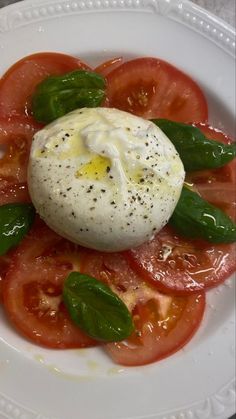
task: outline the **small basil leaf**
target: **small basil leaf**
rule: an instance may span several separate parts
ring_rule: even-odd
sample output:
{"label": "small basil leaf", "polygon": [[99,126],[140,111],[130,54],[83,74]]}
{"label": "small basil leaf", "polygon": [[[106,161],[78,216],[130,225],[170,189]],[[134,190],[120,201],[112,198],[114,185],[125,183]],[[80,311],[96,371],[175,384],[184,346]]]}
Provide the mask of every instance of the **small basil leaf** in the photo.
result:
{"label": "small basil leaf", "polygon": [[59,76],[51,76],[42,81],[36,88],[35,92],[32,98],[32,110],[34,118],[39,122],[48,123],[78,108],[89,107],[95,107],[100,106],[105,97],[105,79],[100,75],[90,71],[78,70]]}
{"label": "small basil leaf", "polygon": [[52,92],[70,89],[78,89],[82,88],[89,89],[93,88],[98,89],[105,89],[105,81],[104,77],[96,73],[91,71],[81,70],[75,70],[75,71],[61,75],[57,76],[50,76],[45,79],[38,85],[36,89],[36,93],[40,94],[45,93],[52,93]]}
{"label": "small basil leaf", "polygon": [[58,118],[63,116],[68,113],[76,109],[86,107],[95,107],[99,106],[102,102],[104,98],[104,91],[100,89],[86,89],[83,88],[79,89],[70,89],[58,91],[49,94],[45,93],[39,94],[34,96],[33,101],[33,111],[34,117],[38,122],[49,123]]}
{"label": "small basil leaf", "polygon": [[0,206],[0,255],[4,254],[11,248],[17,245],[28,232],[34,220],[35,215],[35,211],[33,206],[29,204],[9,204]]}
{"label": "small basil leaf", "polygon": [[164,119],[157,119],[152,120],[167,136],[174,145],[180,156],[186,171],[194,171],[218,168],[223,166],[232,160],[236,157],[236,143],[231,144],[229,145],[221,143],[217,141],[206,138],[204,134],[197,127]]}
{"label": "small basil leaf", "polygon": [[72,272],[67,278],[64,283],[63,294],[63,300],[68,310],[72,320],[84,331],[91,337],[105,342],[120,341],[130,336],[134,328],[131,315],[123,302],[108,286],[94,278],[78,272]]}
{"label": "small basil leaf", "polygon": [[173,214],[170,220],[170,224],[181,234],[186,237],[195,239],[196,238],[201,238],[213,243],[231,243],[236,241],[236,224],[223,212],[219,208],[215,207],[203,199],[196,193],[185,187],[183,187],[180,198]]}

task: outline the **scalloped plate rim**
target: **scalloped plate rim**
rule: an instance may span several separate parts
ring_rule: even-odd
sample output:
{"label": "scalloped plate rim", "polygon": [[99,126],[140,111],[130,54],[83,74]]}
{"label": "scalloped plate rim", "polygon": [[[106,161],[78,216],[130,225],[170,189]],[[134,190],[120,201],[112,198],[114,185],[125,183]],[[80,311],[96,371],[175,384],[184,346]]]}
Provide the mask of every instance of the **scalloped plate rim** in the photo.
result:
{"label": "scalloped plate rim", "polygon": [[[175,410],[162,410],[161,412],[147,416],[132,416],[132,419],[139,418],[139,419],[150,418],[161,418],[165,419],[181,417],[181,418],[186,419],[194,417],[195,413],[191,416],[189,409],[202,403],[209,403],[209,407],[211,404],[211,399],[216,398],[219,403],[222,392],[227,391],[231,394],[235,393],[235,379],[232,379],[221,388],[220,388],[218,393],[211,394],[210,393],[206,399],[197,401],[192,404],[184,406]],[[29,408],[21,406],[17,401],[14,406],[14,401],[8,396],[0,394],[0,414],[7,415],[15,410],[15,414],[11,418],[19,417],[19,419],[24,417],[38,419],[52,419],[50,418],[35,412]],[[182,1],[174,0],[176,4],[180,5],[181,4],[189,10],[194,10],[202,16],[204,16],[207,21],[215,23],[217,30],[220,27],[225,36],[232,37],[235,33],[234,29],[223,21],[200,7],[187,0]],[[36,4],[39,5],[64,4],[80,3],[77,1],[70,1],[44,0],[39,2],[35,0],[33,5],[32,0],[25,0],[25,3],[19,3],[7,6],[6,8],[0,9],[0,35],[1,33],[1,20],[13,12],[20,11],[30,8],[34,9]],[[232,54],[235,47],[229,46],[229,42],[227,43],[218,45],[226,50],[228,54]],[[222,419],[226,419],[224,412],[217,414],[217,418]],[[170,0],[160,0],[159,3],[167,6]],[[168,16],[170,8],[165,10],[163,9],[165,16],[172,18],[174,16]],[[145,1],[136,2],[136,8],[141,8],[140,3],[145,3]],[[218,42],[210,37],[208,37],[206,32],[205,36],[213,42]],[[189,22],[185,20],[183,24],[191,26]],[[147,4],[149,5],[155,1],[147,0]],[[191,29],[198,30],[195,26],[192,25]],[[135,4],[135,0],[131,0],[131,3]],[[24,24],[26,25],[31,22],[30,20]],[[49,20],[53,18],[53,16],[49,16]],[[107,1],[112,4],[112,0]],[[95,4],[96,0],[91,2]],[[13,26],[10,31],[15,28]],[[119,10],[122,10],[121,5]],[[234,413],[232,409],[232,414]]]}

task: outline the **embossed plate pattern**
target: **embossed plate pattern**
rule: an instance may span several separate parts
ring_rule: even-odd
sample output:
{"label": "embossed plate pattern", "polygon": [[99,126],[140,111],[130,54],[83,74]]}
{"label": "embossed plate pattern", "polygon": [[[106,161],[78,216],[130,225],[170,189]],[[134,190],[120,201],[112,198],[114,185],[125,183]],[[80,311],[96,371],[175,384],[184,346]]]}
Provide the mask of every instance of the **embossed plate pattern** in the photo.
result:
{"label": "embossed plate pattern", "polygon": [[[235,314],[234,279],[230,278],[224,285],[208,293],[206,314],[202,326],[196,336],[184,349],[168,359],[149,366],[129,369],[116,366],[98,349],[75,351],[49,351],[35,346],[19,337],[11,328],[1,311],[0,370],[0,419],[178,419],[225,419],[235,413]],[[0,74],[18,59],[33,52],[51,50],[77,55],[94,65],[108,58],[122,54],[127,57],[150,55],[166,59],[193,76],[204,89],[210,107],[210,120],[217,128],[222,128],[232,136],[234,132],[235,93],[235,70],[234,66],[235,44],[235,34],[231,27],[189,2],[177,0],[27,0],[0,10]]]}

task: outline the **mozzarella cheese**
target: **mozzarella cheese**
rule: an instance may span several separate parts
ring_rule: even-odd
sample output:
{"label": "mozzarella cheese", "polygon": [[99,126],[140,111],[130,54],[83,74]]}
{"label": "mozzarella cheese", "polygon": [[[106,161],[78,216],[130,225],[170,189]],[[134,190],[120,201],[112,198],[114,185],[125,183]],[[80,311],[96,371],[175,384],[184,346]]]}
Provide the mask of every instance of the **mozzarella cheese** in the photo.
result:
{"label": "mozzarella cheese", "polygon": [[109,252],[125,250],[139,245],[153,237],[168,221],[179,199],[184,179],[184,171],[182,163],[173,145],[161,130],[151,122],[119,110],[107,108],[83,108],[72,112],[48,125],[34,136],[29,160],[28,179],[30,195],[38,213],[51,228],[65,238],[86,247]]}

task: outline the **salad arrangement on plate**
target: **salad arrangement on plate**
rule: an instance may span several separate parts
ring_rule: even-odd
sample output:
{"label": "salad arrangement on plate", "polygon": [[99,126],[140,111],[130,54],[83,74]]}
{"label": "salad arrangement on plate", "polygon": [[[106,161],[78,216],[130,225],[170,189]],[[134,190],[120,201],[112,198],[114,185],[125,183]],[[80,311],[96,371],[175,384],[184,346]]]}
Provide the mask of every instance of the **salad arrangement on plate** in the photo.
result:
{"label": "salad arrangement on plate", "polygon": [[139,58],[125,62],[119,57],[91,69],[77,58],[55,53],[39,53],[24,58],[9,69],[0,81],[0,143],[3,153],[0,163],[0,257],[1,299],[9,320],[24,337],[49,348],[75,348],[102,345],[115,362],[124,365],[143,365],[167,357],[184,346],[196,332],[201,322],[205,307],[205,292],[226,280],[236,269],[235,252],[236,248],[235,201],[235,144],[223,133],[209,126],[206,100],[199,86],[188,76],[168,63],[156,58]]}

